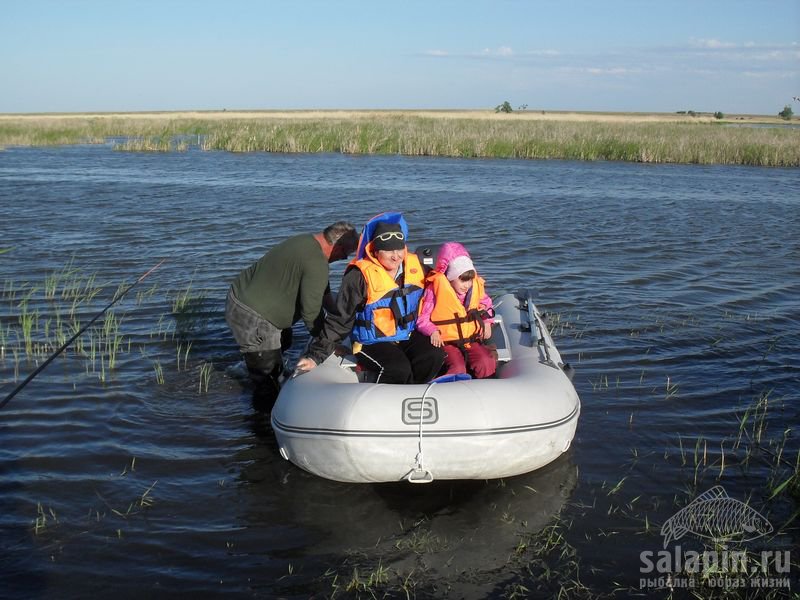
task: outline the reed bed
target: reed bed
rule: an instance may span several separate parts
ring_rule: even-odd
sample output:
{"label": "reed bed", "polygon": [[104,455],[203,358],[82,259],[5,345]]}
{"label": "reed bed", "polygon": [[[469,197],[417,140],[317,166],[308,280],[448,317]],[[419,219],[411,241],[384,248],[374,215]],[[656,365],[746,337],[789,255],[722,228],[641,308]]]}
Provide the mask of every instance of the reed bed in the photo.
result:
{"label": "reed bed", "polygon": [[590,122],[450,120],[410,117],[398,117],[359,122],[335,121],[262,123],[240,122],[235,126],[217,126],[209,130],[202,144],[203,149],[242,152],[338,152],[352,154],[389,154],[478,158],[602,160],[654,163],[737,164],[765,166],[800,166],[800,131],[790,130],[723,127],[716,124],[690,123],[617,123]]}
{"label": "reed bed", "polygon": [[641,119],[538,119],[515,115],[476,116],[453,113],[449,118],[410,113],[353,112],[343,116],[296,113],[290,117],[256,113],[245,118],[179,117],[122,117],[74,116],[67,118],[4,117],[0,122],[0,147],[14,145],[35,146],[116,141],[115,149],[126,151],[183,151],[194,145],[205,150],[248,152],[380,154],[481,158],[600,160],[658,163],[710,164],[800,167],[800,129],[783,127],[732,127],[731,123],[686,119],[645,120]]}
{"label": "reed bed", "polygon": [[[13,382],[45,360],[81,330],[82,326],[96,314],[101,304],[98,300],[109,295],[109,290],[97,282],[95,274],[85,274],[70,261],[54,272],[46,274],[41,284],[5,280],[0,288],[0,317],[4,318],[0,331],[0,370],[13,369]],[[170,353],[174,358],[174,373],[197,371],[197,392],[207,394],[214,373],[213,362],[204,359],[196,370],[189,361],[193,352],[193,339],[199,338],[207,325],[206,294],[201,290],[194,290],[190,281],[183,289],[166,293],[166,299],[153,301],[157,286],[138,291],[135,302],[138,308],[146,299],[166,309],[149,332],[149,341],[139,343],[140,354],[152,361],[156,384],[163,385],[166,379],[164,365],[170,362]],[[63,355],[66,359],[79,359],[86,375],[93,375],[105,383],[119,367],[119,358],[131,353],[132,337],[142,337],[141,325],[131,331],[123,314],[111,309],[72,342]],[[127,286],[121,284],[111,296],[115,299]],[[151,359],[150,349],[157,355]]]}
{"label": "reed bed", "polygon": [[[24,361],[29,368],[46,359],[81,329],[83,319],[88,320],[93,308],[93,300],[103,291],[103,287],[97,284],[95,275],[84,275],[69,262],[61,269],[46,276],[42,286],[6,280],[0,293],[0,301],[4,304],[3,313],[11,318],[9,325],[0,332],[0,360],[4,362],[8,351],[14,357],[14,380],[18,380],[20,362]],[[69,354],[84,358],[86,374],[95,373],[101,381],[106,381],[109,372],[115,370],[118,354],[124,351],[124,336],[121,330],[122,317],[110,310],[104,318],[76,339],[69,350]]]}

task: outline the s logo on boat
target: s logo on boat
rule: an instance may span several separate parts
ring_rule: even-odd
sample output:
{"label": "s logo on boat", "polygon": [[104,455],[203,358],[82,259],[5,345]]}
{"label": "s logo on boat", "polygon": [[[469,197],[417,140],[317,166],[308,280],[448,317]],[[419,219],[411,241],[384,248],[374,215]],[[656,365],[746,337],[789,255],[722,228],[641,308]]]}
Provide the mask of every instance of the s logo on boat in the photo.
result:
{"label": "s logo on boat", "polygon": [[433,424],[437,422],[439,417],[438,412],[438,405],[436,399],[428,397],[423,402],[423,398],[407,398],[403,400],[402,407],[402,420],[404,424],[411,425],[420,425],[420,417],[422,420],[422,424]]}

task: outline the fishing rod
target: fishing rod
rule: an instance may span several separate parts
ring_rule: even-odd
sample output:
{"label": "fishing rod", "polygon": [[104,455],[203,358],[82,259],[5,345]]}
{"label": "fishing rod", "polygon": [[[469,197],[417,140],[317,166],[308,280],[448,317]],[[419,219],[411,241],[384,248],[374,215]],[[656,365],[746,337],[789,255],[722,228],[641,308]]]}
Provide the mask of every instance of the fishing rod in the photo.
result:
{"label": "fishing rod", "polygon": [[72,343],[76,339],[81,335],[99,318],[104,314],[133,288],[164,263],[166,259],[162,259],[160,262],[151,268],[125,289],[97,314],[84,326],[50,356],[9,394],[0,402],[0,409],[6,406],[15,395],[19,392]]}

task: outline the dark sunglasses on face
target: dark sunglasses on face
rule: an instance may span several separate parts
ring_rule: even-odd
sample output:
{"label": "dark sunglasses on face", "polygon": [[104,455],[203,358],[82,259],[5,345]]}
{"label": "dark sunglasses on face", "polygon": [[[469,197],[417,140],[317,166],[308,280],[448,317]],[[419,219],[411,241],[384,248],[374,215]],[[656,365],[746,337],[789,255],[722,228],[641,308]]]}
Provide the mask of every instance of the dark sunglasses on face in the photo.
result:
{"label": "dark sunglasses on face", "polygon": [[375,237],[374,239],[377,239],[381,241],[386,242],[394,238],[402,241],[406,238],[402,232],[386,232]]}

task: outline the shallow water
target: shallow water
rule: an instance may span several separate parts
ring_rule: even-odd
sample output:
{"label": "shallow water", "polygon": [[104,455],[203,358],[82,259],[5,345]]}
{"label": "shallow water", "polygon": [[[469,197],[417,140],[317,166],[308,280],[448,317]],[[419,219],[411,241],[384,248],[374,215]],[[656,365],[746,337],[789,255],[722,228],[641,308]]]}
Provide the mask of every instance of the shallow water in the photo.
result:
{"label": "shallow water", "polygon": [[[756,548],[791,549],[797,545],[796,501],[785,488],[770,499],[798,457],[800,324],[800,170],[564,162],[216,153],[135,154],[84,146],[0,151],[0,248],[1,314],[0,398],[47,357],[59,325],[75,318],[83,325],[109,302],[120,284],[129,284],[164,257],[166,262],[115,306],[120,344],[113,369],[104,361],[99,330],[85,334],[82,355],[72,346],[0,411],[0,571],[8,598],[66,597],[194,594],[269,597],[343,596],[357,569],[365,593],[464,598],[501,597],[517,593],[546,597],[566,585],[577,595],[640,589],[641,551],[662,549],[661,524],[699,493],[717,484],[766,515],[777,531]],[[549,318],[560,352],[576,368],[575,383],[584,406],[571,452],[541,471],[505,481],[350,486],[314,478],[279,457],[266,412],[253,405],[251,391],[240,376],[239,355],[222,317],[225,293],[236,272],[284,237],[346,218],[359,225],[383,210],[403,210],[410,224],[412,243],[456,239],[467,245],[492,294],[532,287]],[[98,294],[74,306],[70,291],[93,275]],[[20,319],[35,313],[31,348],[26,351]],[[67,270],[47,299],[48,276]],[[173,315],[175,300],[188,296],[187,308]],[[344,266],[336,264],[330,281],[336,287]]]}

